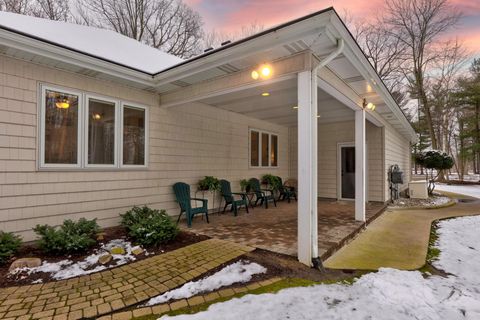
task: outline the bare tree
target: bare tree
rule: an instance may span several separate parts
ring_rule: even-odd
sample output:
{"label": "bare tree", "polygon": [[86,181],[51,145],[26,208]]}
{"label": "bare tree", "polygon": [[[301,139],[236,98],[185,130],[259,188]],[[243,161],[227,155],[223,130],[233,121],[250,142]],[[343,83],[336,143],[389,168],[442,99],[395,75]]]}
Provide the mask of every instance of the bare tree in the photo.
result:
{"label": "bare tree", "polygon": [[29,14],[31,11],[31,1],[29,0],[0,0],[0,11],[4,11],[11,12],[19,14]]}
{"label": "bare tree", "polygon": [[265,30],[265,26],[257,21],[255,21],[248,25],[243,25],[238,31],[229,33],[227,32],[222,32],[215,29],[209,32],[205,33],[203,41],[203,48],[206,49],[212,47],[217,47],[221,45],[221,43],[228,41],[234,41],[248,37],[258,33]]}
{"label": "bare tree", "polygon": [[458,9],[448,3],[448,0],[391,0],[386,2],[387,10],[387,15],[386,22],[396,31],[391,34],[407,47],[406,53],[408,60],[408,79],[411,91],[415,97],[419,99],[426,121],[430,135],[432,148],[437,149],[438,143],[433,122],[431,106],[425,87],[426,81],[426,75],[429,65],[435,60],[435,52],[431,49],[439,35],[456,25],[461,15]]}
{"label": "bare tree", "polygon": [[31,12],[33,16],[39,17],[47,19],[61,21],[68,21],[71,15],[70,13],[69,0],[37,0],[33,3]]}
{"label": "bare tree", "polygon": [[200,43],[203,36],[202,21],[200,15],[180,0],[79,0],[77,8],[78,13],[77,22],[102,28],[107,28],[177,56],[187,58],[200,52]]}

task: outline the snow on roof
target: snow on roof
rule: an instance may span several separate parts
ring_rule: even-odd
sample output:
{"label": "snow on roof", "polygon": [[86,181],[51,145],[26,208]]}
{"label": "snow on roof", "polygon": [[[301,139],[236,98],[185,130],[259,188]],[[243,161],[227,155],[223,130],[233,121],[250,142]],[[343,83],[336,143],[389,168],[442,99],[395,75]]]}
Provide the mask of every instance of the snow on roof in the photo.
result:
{"label": "snow on roof", "polygon": [[6,12],[0,12],[0,26],[71,49],[132,68],[152,74],[156,73],[184,61],[182,59],[154,48],[122,35],[113,31],[69,23],[44,19],[28,16]]}

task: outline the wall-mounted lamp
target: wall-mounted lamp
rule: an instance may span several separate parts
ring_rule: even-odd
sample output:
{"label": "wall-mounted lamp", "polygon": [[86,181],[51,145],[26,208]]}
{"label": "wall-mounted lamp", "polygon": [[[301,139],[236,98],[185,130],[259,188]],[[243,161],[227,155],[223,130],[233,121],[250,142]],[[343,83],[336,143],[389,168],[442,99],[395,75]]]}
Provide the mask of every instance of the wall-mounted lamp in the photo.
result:
{"label": "wall-mounted lamp", "polygon": [[253,70],[251,73],[251,75],[252,79],[256,80],[260,78],[265,79],[266,79],[270,78],[273,72],[273,71],[272,67],[268,64],[262,64],[257,70]]}
{"label": "wall-mounted lamp", "polygon": [[363,99],[363,107],[365,110],[373,112],[374,111],[376,107],[375,104],[371,103],[372,102],[367,103],[366,99]]}

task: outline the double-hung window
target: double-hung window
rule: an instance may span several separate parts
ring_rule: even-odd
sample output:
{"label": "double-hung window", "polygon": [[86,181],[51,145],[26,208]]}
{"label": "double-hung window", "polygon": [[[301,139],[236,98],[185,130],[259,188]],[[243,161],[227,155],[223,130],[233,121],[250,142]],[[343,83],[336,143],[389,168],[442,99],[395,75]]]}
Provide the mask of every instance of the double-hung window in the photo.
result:
{"label": "double-hung window", "polygon": [[278,167],[278,135],[263,131],[255,129],[250,129],[250,167]]}
{"label": "double-hung window", "polygon": [[88,94],[83,92],[48,86],[41,86],[40,125],[40,168],[138,168],[147,167],[148,111],[146,107],[106,97]]}

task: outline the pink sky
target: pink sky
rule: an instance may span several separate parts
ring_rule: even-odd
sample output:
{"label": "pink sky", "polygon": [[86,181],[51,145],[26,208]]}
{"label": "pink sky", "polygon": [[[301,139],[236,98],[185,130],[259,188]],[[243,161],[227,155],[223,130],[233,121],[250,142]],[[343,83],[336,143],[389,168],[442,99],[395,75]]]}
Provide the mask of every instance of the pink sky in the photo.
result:
{"label": "pink sky", "polygon": [[[321,10],[332,5],[341,16],[347,10],[353,17],[367,17],[377,13],[385,1],[380,0],[327,0],[183,0],[199,12],[203,17],[207,29],[214,29],[229,32],[239,30],[241,26],[248,25],[255,21],[267,27],[289,21],[315,11]],[[464,43],[476,56],[480,55],[480,0],[451,0],[452,4],[457,5],[464,15],[458,27],[447,34],[446,38],[457,38]]]}

